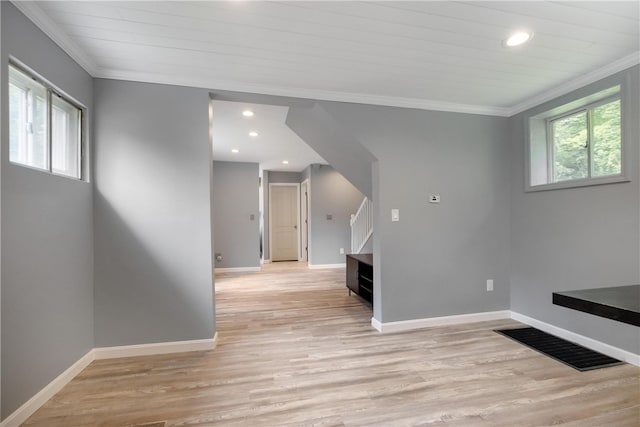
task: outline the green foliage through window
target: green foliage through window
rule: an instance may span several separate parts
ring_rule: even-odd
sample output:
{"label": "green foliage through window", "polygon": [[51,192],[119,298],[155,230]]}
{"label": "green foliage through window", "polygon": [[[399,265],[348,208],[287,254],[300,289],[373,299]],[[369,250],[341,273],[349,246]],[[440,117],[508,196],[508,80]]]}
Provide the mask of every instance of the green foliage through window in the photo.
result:
{"label": "green foliage through window", "polygon": [[580,179],[617,175],[621,174],[621,118],[620,98],[615,100],[589,107],[566,116],[550,120],[552,163],[552,182],[559,182]]}
{"label": "green foliage through window", "polygon": [[593,127],[591,142],[591,149],[592,153],[591,160],[591,166],[592,176],[605,176],[621,174],[621,123],[620,100],[615,101],[598,107],[591,110],[592,116],[591,122]]}

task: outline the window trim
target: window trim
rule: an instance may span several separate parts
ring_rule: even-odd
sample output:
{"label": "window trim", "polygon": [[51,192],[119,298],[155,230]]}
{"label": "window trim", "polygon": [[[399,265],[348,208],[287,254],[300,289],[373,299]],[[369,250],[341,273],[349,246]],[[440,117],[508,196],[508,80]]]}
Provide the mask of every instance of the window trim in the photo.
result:
{"label": "window trim", "polygon": [[[7,74],[8,72],[7,85],[7,90],[11,80],[9,76],[12,68],[23,74],[45,88],[47,95],[47,112],[46,116],[47,122],[47,163],[47,168],[42,168],[26,164],[13,161],[7,156],[10,165],[14,165],[45,173],[54,176],[82,182],[89,182],[89,178],[87,160],[87,123],[86,119],[87,115],[87,109],[84,105],[55,86],[28,67],[10,56],[8,63]],[[79,121],[79,140],[78,147],[79,177],[72,176],[54,172],[53,167],[53,128],[52,124],[53,106],[53,96],[56,96],[78,109],[80,114]]]}
{"label": "window trim", "polygon": [[[630,182],[631,171],[628,157],[630,148],[628,138],[629,128],[632,124],[628,117],[631,107],[629,97],[627,93],[630,86],[631,75],[625,70],[567,94],[528,110],[523,116],[523,129],[525,134],[524,161],[524,193],[573,188],[585,187],[619,183]],[[531,155],[532,145],[532,132],[531,123],[532,119],[546,120],[552,117],[566,116],[571,111],[576,112],[597,104],[601,102],[606,103],[606,100],[611,100],[620,98],[621,112],[621,173],[617,175],[612,175],[555,182],[549,182],[549,170],[547,170],[547,183],[531,185],[532,171]],[[601,92],[613,90],[618,87],[617,91],[595,100],[590,99]],[[545,124],[545,144],[548,144],[548,131]],[[569,109],[562,108],[572,104],[577,104]],[[545,155],[549,156],[549,149]]]}

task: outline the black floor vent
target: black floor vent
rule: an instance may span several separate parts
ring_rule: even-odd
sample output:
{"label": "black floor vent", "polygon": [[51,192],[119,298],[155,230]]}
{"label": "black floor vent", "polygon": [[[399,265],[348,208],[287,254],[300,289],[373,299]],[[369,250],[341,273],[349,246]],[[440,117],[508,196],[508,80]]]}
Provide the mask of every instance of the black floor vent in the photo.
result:
{"label": "black floor vent", "polygon": [[550,357],[568,365],[580,371],[584,371],[618,365],[623,364],[623,362],[554,336],[547,333],[531,327],[524,328],[495,330],[495,331]]}

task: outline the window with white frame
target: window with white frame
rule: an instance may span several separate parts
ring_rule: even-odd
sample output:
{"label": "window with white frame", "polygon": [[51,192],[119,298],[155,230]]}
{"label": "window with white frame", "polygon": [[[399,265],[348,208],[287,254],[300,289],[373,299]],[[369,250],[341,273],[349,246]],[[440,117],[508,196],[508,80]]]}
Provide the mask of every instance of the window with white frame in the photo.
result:
{"label": "window with white frame", "polygon": [[82,179],[83,169],[82,161],[83,109],[61,95],[51,87],[41,82],[35,77],[15,66],[9,65],[9,125],[10,147],[9,160],[13,163],[47,171],[54,174],[78,179]]}
{"label": "window with white frame", "polygon": [[564,188],[624,181],[623,168],[623,111],[621,95],[621,87],[617,85],[588,96],[529,117],[528,178],[528,190]]}

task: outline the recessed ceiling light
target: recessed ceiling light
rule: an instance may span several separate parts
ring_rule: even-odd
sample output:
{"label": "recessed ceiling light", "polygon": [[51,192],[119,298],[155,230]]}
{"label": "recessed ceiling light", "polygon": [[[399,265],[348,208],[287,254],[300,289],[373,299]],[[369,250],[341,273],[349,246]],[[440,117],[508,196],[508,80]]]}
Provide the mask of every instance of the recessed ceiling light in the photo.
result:
{"label": "recessed ceiling light", "polygon": [[232,153],[239,153],[239,150],[234,148],[234,149],[231,150]]}
{"label": "recessed ceiling light", "polygon": [[533,33],[528,32],[524,31],[518,31],[509,36],[504,42],[504,45],[508,47],[514,47],[523,44],[528,41],[533,37]]}
{"label": "recessed ceiling light", "polygon": [[257,137],[258,136],[258,132],[254,131],[250,131],[252,132],[249,132],[249,136],[253,137]]}
{"label": "recessed ceiling light", "polygon": [[254,116],[254,112],[250,110],[246,110],[242,112],[242,115],[246,117],[252,117]]}
{"label": "recessed ceiling light", "polygon": [[286,165],[287,164],[289,164],[289,161],[287,160],[283,160],[282,163]]}

